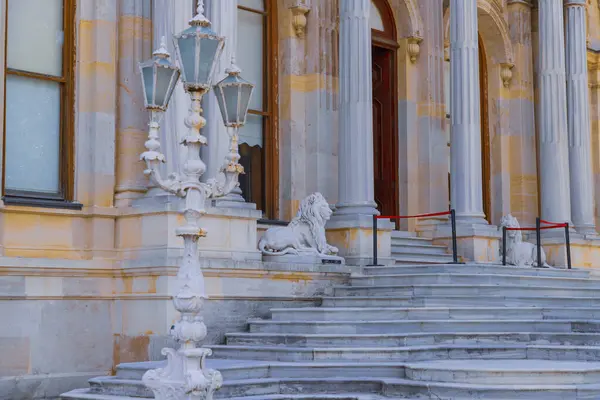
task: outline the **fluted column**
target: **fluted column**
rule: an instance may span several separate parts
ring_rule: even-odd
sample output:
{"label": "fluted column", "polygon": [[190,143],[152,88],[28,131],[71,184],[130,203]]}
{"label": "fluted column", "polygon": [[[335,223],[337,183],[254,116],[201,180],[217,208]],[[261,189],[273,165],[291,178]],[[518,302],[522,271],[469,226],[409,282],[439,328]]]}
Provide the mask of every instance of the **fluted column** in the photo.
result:
{"label": "fluted column", "polygon": [[586,0],[565,0],[566,26],[566,44],[568,127],[569,158],[571,195],[571,217],[577,232],[584,234],[595,234],[594,203],[594,188],[592,175],[590,117],[588,79],[586,32]]}
{"label": "fluted column", "polygon": [[450,71],[450,89],[451,97],[450,104],[451,126],[451,201],[459,222],[468,223],[486,223],[483,211],[482,184],[481,132],[478,35],[477,10],[477,0],[451,0],[450,5]]}
{"label": "fluted column", "polygon": [[[203,157],[208,168],[203,178],[208,179],[218,177],[224,179],[219,172],[229,151],[229,138],[228,129],[224,126],[215,95],[211,94],[204,97],[204,105],[207,124],[203,130],[203,134],[207,137],[208,145],[203,148]],[[232,57],[235,53],[237,45],[237,0],[206,0],[208,11],[207,15],[212,24],[213,31],[226,38],[224,50],[222,55],[217,64],[214,83],[218,82],[226,76],[225,69],[230,66]],[[244,203],[241,189],[237,188],[232,193],[217,201],[218,204],[225,206],[233,206],[237,203]]]}
{"label": "fluted column", "polygon": [[374,197],[373,131],[372,106],[372,74],[371,31],[369,23],[369,17],[371,4],[371,0],[340,0],[340,58],[339,62],[340,100],[339,165],[339,194],[338,215],[373,215],[377,213]]}
{"label": "fluted column", "polygon": [[566,87],[564,37],[563,0],[539,0],[538,4],[539,10],[539,88],[540,94],[539,117],[539,151],[541,218],[555,222],[570,222],[570,195],[568,149]]}

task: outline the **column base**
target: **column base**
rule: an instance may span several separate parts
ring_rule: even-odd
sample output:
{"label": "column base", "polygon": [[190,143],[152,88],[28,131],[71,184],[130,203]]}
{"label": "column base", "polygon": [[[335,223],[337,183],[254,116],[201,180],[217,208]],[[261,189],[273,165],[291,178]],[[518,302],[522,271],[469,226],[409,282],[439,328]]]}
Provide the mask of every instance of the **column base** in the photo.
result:
{"label": "column base", "polygon": [[[495,225],[477,223],[473,224],[464,223],[464,219],[462,224],[457,222],[456,232],[457,240],[457,249],[459,260],[463,262],[486,263],[498,263],[500,260],[500,242],[502,234]],[[450,251],[452,251],[452,230],[450,222],[438,226],[433,239],[434,245],[442,245],[447,246]]]}
{"label": "column base", "polygon": [[[347,265],[362,266],[373,264],[373,215],[339,214],[336,212],[326,226],[326,235],[329,244],[336,246],[339,250],[339,256],[344,257]],[[377,234],[378,244],[378,264],[383,265],[390,265],[394,262],[391,256],[391,233],[394,228],[394,224],[388,220],[378,220],[378,230]]]}
{"label": "column base", "polygon": [[579,234],[585,236],[597,236],[598,234],[596,230],[596,228],[594,224],[584,224],[580,225],[575,225],[575,231]]}

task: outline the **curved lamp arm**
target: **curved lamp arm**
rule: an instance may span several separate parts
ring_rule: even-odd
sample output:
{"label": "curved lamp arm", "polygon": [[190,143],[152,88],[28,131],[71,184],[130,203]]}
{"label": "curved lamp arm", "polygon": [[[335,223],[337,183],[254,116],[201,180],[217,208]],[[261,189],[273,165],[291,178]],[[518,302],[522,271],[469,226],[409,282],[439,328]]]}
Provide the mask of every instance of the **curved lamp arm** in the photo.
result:
{"label": "curved lamp arm", "polygon": [[236,127],[230,135],[230,149],[229,153],[225,158],[224,163],[219,172],[224,174],[225,178],[224,182],[218,182],[217,179],[211,179],[206,182],[210,187],[210,198],[217,198],[225,196],[229,194],[239,186],[239,175],[245,173],[244,168],[239,162],[241,157],[239,153],[238,134],[238,128]]}
{"label": "curved lamp arm", "polygon": [[149,130],[148,139],[145,143],[146,151],[140,155],[140,159],[146,162],[147,167],[144,172],[154,184],[163,190],[181,197],[185,197],[185,193],[179,176],[175,173],[170,174],[166,180],[162,178],[161,174],[158,168],[160,164],[165,162],[165,156],[160,151],[160,143],[158,134],[160,126],[159,122],[163,115],[162,111],[151,111],[151,121],[149,124]]}

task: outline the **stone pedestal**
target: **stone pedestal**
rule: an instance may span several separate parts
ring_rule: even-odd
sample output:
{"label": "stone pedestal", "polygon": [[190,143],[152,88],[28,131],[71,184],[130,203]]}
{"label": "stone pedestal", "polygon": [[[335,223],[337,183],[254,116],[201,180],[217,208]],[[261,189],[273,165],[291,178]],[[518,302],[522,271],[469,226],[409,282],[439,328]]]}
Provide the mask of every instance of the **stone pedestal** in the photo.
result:
{"label": "stone pedestal", "polygon": [[[571,260],[573,268],[600,268],[600,263],[597,261],[600,260],[600,237],[596,236],[585,236],[574,234],[571,238]],[[564,235],[564,236],[546,239],[542,239],[542,245],[546,254],[548,264],[558,268],[567,268],[567,256]]]}
{"label": "stone pedestal", "polygon": [[[117,241],[124,258],[152,265],[156,262],[171,262],[182,254],[182,241],[175,235],[174,228],[183,225],[183,217],[179,215],[182,199],[171,195],[148,197],[135,200],[132,208],[123,210],[123,215],[117,225]],[[254,209],[228,208],[222,208],[214,207],[210,201],[206,206],[207,212],[201,219],[201,225],[208,235],[197,242],[200,258],[223,259],[239,261],[261,261],[261,255],[256,246],[257,240],[257,220],[261,218],[262,213]]]}
{"label": "stone pedestal", "polygon": [[[464,262],[487,263],[497,263],[501,261],[500,254],[500,242],[502,235],[498,228],[492,225],[474,224],[470,225],[464,224],[457,224],[457,246],[459,261]],[[450,223],[439,226],[433,239],[433,244],[447,246],[450,253],[452,252],[452,232]]]}
{"label": "stone pedestal", "polygon": [[[327,237],[328,243],[340,249],[339,256],[344,257],[347,265],[365,266],[373,263],[373,220],[371,216],[357,216],[355,219],[341,218],[335,216],[327,223]],[[394,224],[388,220],[378,220],[378,264],[383,265],[389,265],[393,263],[391,255],[391,234],[394,228]]]}

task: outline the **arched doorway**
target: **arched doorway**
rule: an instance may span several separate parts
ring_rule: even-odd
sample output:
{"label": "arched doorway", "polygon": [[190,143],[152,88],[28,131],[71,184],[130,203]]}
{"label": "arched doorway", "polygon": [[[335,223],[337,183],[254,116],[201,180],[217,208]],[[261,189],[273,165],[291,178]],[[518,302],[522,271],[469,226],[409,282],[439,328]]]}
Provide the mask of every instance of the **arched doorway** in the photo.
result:
{"label": "arched doorway", "polygon": [[397,99],[398,91],[396,51],[398,47],[392,10],[386,0],[372,0],[371,4],[370,23],[372,31],[373,128],[374,152],[374,178],[375,200],[381,213],[385,215],[398,215],[399,210],[398,175],[398,146]]}

